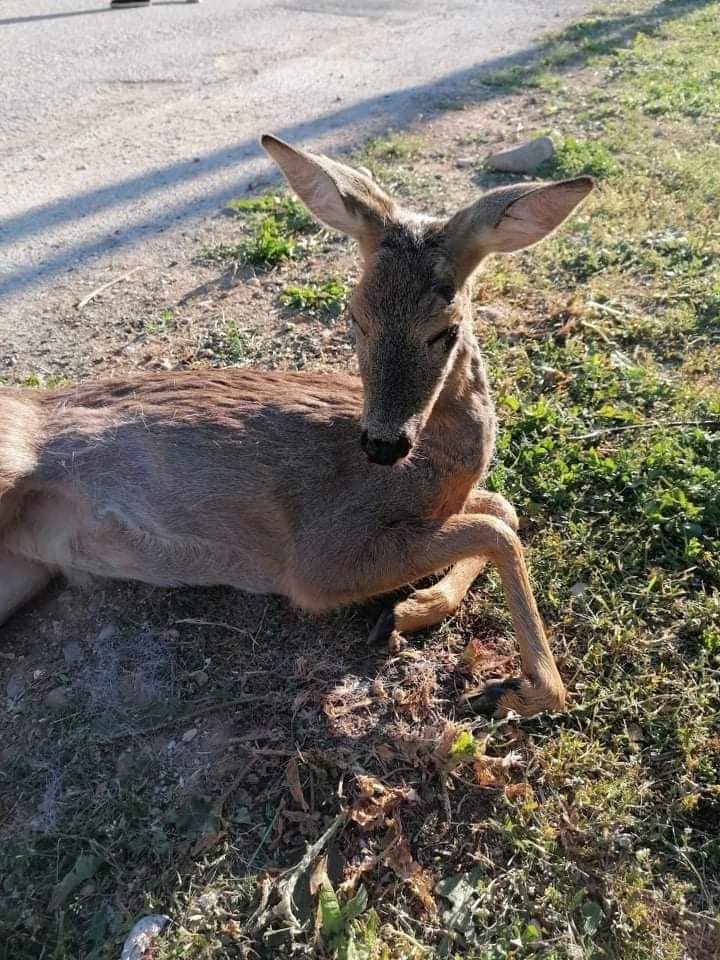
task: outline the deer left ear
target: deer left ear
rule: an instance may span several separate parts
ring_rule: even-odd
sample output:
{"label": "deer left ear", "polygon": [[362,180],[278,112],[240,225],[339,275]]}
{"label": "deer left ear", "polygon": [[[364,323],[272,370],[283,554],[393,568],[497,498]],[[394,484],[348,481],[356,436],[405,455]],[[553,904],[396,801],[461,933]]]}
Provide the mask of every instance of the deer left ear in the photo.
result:
{"label": "deer left ear", "polygon": [[271,135],[264,134],[260,144],[280,168],[290,185],[315,217],[323,223],[358,240],[364,255],[368,255],[378,244],[386,225],[393,222],[399,213],[396,204],[371,178],[343,164],[324,156],[312,154],[294,147]]}
{"label": "deer left ear", "polygon": [[589,177],[580,177],[551,184],[539,183],[528,183],[499,188],[488,193],[475,203],[460,211],[448,221],[443,231],[449,254],[455,265],[458,282],[462,284],[487,254],[495,252],[509,253],[532,246],[553,232],[588,194],[593,189],[594,181]]}

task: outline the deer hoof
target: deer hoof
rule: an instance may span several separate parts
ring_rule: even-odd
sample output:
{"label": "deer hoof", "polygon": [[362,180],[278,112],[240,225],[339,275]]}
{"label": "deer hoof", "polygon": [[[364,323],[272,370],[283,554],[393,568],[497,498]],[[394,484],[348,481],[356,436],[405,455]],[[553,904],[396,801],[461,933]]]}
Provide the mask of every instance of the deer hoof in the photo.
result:
{"label": "deer hoof", "polygon": [[369,635],[369,643],[372,645],[388,645],[395,631],[395,616],[393,607],[388,607],[380,615]]}
{"label": "deer hoof", "polygon": [[459,706],[460,712],[466,715],[479,715],[491,717],[503,717],[511,710],[517,710],[517,703],[522,685],[522,681],[516,677],[489,684],[477,694],[467,694],[460,699]]}

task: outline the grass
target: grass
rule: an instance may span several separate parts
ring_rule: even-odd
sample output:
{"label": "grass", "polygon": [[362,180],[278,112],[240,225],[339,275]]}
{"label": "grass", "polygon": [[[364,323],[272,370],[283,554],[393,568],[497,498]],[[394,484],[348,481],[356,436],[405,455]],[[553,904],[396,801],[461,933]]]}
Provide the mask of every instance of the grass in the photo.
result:
{"label": "grass", "polygon": [[539,168],[538,174],[546,178],[568,178],[583,175],[590,175],[599,179],[617,176],[621,171],[621,166],[614,157],[612,151],[600,141],[579,141],[573,137],[565,137],[555,144],[555,151],[553,157]]}
{"label": "grass", "polygon": [[199,260],[209,263],[235,262],[264,269],[268,269],[288,260],[303,255],[308,251],[310,235],[319,229],[303,205],[295,198],[287,194],[269,194],[256,198],[231,200],[227,206],[242,220],[244,236],[235,244],[220,244],[202,251]]}
{"label": "grass", "polygon": [[[495,576],[482,580],[454,617],[392,658],[367,650],[365,637],[375,611],[344,610],[322,619],[297,615],[276,599],[200,590],[153,591],[125,584],[78,600],[62,593],[57,615],[29,614],[25,634],[9,633],[0,794],[4,809],[0,858],[0,959],[102,960],[117,956],[123,935],[142,914],[165,912],[172,920],[155,960],[210,960],[249,956],[435,960],[704,960],[720,955],[720,384],[720,182],[717,63],[720,4],[665,2],[639,17],[627,10],[582,22],[542,48],[537,60],[493,79],[494,89],[510,99],[534,84],[533,129],[546,129],[549,115],[558,148],[551,177],[591,171],[600,185],[576,218],[549,241],[517,257],[490,261],[478,287],[479,327],[502,424],[489,485],[509,496],[521,515],[535,590],[572,698],[567,714],[524,721],[461,723],[448,719],[463,677],[513,653],[512,630]],[[212,343],[216,362],[315,367],[330,362],[319,344],[322,312],[347,296],[342,282],[287,283],[279,298],[311,319],[278,332],[222,323]],[[292,946],[281,921],[261,936],[249,928],[264,894],[273,905],[279,871],[296,863],[344,808],[349,819],[325,851],[328,862],[298,885],[294,902],[304,929]],[[268,216],[300,246],[309,235],[289,200],[271,195],[238,203],[246,242],[257,242]],[[414,165],[421,184],[429,150],[420,133],[376,139],[364,153],[392,180]],[[476,195],[473,171],[457,172],[451,152],[446,173],[466,202]],[[309,247],[313,275],[334,276],[336,255]],[[73,691],[67,710],[53,713],[43,698],[57,686]],[[453,824],[444,825],[443,782],[447,787]]]}
{"label": "grass", "polygon": [[281,304],[300,310],[306,310],[324,313],[335,314],[339,313],[343,307],[348,297],[348,289],[341,279],[335,278],[324,281],[312,282],[302,285],[289,285],[285,287],[280,295]]}

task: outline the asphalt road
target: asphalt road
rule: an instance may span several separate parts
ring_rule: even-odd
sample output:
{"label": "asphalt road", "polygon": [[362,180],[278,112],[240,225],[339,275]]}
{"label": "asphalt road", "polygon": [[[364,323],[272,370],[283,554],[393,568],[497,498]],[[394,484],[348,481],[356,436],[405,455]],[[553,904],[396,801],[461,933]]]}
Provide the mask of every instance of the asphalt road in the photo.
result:
{"label": "asphalt road", "polygon": [[191,229],[193,220],[215,210],[269,169],[257,146],[258,134],[267,129],[298,143],[333,150],[376,130],[401,126],[481,69],[497,69],[530,49],[543,33],[555,30],[593,5],[587,0],[346,0],[205,0],[199,7],[179,0],[158,0],[149,8],[110,11],[109,0],[0,0],[0,299],[0,345],[4,333],[15,339],[32,320],[33,307],[61,274],[98,264],[121,251],[149,257],[172,242],[172,230]]}

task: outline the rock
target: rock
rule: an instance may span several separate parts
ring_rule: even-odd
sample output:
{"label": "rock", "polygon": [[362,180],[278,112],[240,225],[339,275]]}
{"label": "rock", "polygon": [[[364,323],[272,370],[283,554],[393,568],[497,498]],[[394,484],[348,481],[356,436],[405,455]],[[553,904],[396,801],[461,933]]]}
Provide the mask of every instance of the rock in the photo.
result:
{"label": "rock", "polygon": [[189,674],[189,678],[199,687],[206,685],[209,681],[209,677],[207,673],[203,670],[198,670]]}
{"label": "rock", "polygon": [[120,960],[144,960],[154,941],[168,922],[169,918],[163,915],[151,915],[143,918],[136,923],[124,941]]}
{"label": "rock", "polygon": [[73,700],[73,695],[72,688],[67,687],[58,687],[50,691],[45,698],[45,704],[52,713],[60,714],[65,712],[71,707]]}
{"label": "rock", "polygon": [[576,598],[582,596],[589,588],[589,584],[582,581],[577,581],[570,589],[570,593],[572,597]]}
{"label": "rock", "polygon": [[197,728],[191,728],[185,732],[182,737],[182,741],[185,743],[189,743],[196,737],[198,732]]}
{"label": "rock", "polygon": [[468,168],[474,166],[477,162],[476,158],[470,157],[461,157],[456,160],[455,166],[459,169]]}
{"label": "rock", "polygon": [[513,173],[523,173],[532,172],[544,162],[552,157],[554,153],[554,147],[549,137],[542,137],[534,140],[525,142],[509,149],[492,154],[487,157],[485,162],[488,167],[497,171]]}

